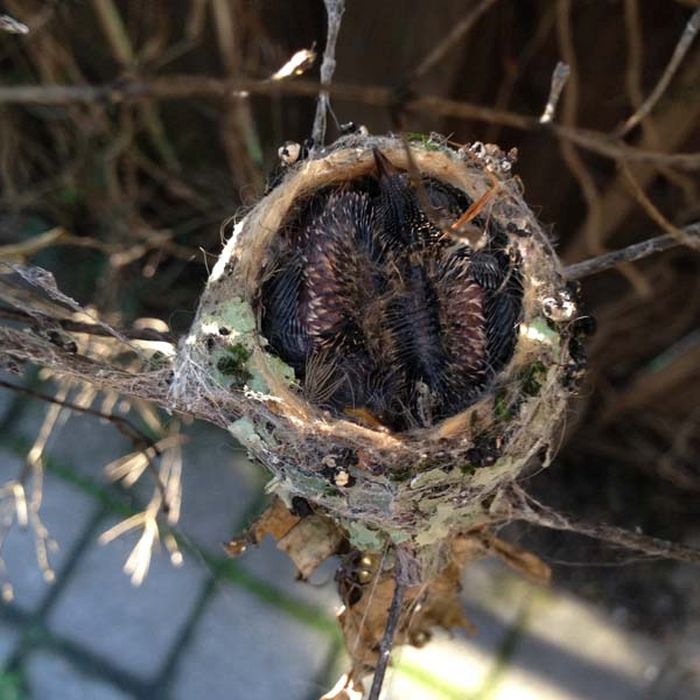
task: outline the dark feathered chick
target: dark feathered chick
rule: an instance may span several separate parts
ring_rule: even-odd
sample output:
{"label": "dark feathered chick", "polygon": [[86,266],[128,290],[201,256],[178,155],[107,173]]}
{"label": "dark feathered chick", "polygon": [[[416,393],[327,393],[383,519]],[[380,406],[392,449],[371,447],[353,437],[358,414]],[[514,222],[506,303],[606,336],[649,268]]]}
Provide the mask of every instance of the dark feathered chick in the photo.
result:
{"label": "dark feathered chick", "polygon": [[307,398],[327,410],[368,423],[377,422],[396,430],[428,425],[463,409],[477,398],[495,372],[507,362],[513,351],[521,305],[520,276],[506,252],[496,245],[476,253],[465,245],[451,245],[434,219],[456,219],[470,204],[468,197],[449,185],[428,179],[420,185],[432,211],[425,212],[408,174],[395,167],[380,151],[375,149],[376,186],[361,182],[318,196],[292,235],[293,245],[263,290],[263,331],[275,352],[292,365],[302,381]]}

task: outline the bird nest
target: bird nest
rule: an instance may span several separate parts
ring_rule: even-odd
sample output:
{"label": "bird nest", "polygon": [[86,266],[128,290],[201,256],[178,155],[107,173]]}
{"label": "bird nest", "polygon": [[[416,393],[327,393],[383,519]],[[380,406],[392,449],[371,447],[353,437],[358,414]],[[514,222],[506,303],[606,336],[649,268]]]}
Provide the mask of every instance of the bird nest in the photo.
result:
{"label": "bird nest", "polygon": [[[397,569],[411,587],[403,606],[421,603],[421,613],[411,612],[411,629],[398,627],[396,642],[423,643],[433,626],[464,625],[456,596],[463,561],[494,551],[537,576],[547,568],[488,535],[488,525],[508,520],[507,491],[527,469],[548,465],[556,449],[567,400],[581,373],[576,301],[545,232],[523,200],[521,182],[510,172],[515,155],[481,143],[455,148],[435,136],[405,140],[393,136],[371,137],[361,133],[343,138],[319,152],[304,155],[301,148],[283,149],[284,165],[270,190],[236,225],[209,278],[192,330],[180,349],[173,385],[177,401],[225,426],[273,476],[267,488],[279,498],[246,537],[229,545],[233,555],[272,533],[306,578],[327,555],[345,554],[336,579],[346,608],[340,622],[352,647],[353,669],[336,697],[353,697],[349,688],[376,665]],[[361,594],[371,581],[373,598]]]}
{"label": "bird nest", "polygon": [[[523,200],[520,181],[511,175],[511,158],[495,147],[480,144],[454,149],[435,137],[405,142],[397,138],[358,136],[343,138],[317,155],[288,166],[279,183],[237,224],[211,274],[192,329],[182,349],[173,389],[183,400],[208,403],[251,454],[275,476],[269,488],[290,505],[295,497],[304,499],[345,527],[352,543],[362,549],[379,549],[387,536],[394,543],[410,541],[419,549],[442,541],[453,531],[463,531],[488,522],[501,491],[533,463],[547,465],[557,445],[557,430],[578,368],[571,341],[577,316],[575,303],[548,238]],[[282,359],[263,333],[264,302],[260,294],[288,251],[279,238],[299,215],[300,205],[376,177],[378,150],[397,171],[425,182],[443,183],[461,192],[475,212],[468,221],[442,231],[456,252],[500,249],[520,279],[520,305],[510,357],[500,371],[487,379],[463,409],[437,420],[393,430],[369,410],[355,404],[339,413],[315,401],[296,370]]]}

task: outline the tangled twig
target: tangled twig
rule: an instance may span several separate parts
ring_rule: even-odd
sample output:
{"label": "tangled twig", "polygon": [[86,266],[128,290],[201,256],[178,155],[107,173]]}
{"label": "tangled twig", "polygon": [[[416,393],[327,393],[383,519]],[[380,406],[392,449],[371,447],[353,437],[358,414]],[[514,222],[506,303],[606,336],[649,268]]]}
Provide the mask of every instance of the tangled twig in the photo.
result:
{"label": "tangled twig", "polygon": [[660,557],[698,564],[700,560],[700,550],[658,538],[603,524],[588,524],[571,518],[539,502],[516,485],[512,485],[508,495],[508,512],[510,518],[520,520],[546,528],[571,532],[629,549],[641,552],[651,557]]}

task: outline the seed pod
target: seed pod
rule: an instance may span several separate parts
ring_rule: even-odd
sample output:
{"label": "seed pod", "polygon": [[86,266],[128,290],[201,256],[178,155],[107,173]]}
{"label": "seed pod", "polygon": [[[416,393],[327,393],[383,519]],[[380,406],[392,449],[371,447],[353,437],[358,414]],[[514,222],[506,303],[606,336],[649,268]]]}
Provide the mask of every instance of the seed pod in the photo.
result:
{"label": "seed pod", "polygon": [[435,580],[456,537],[505,518],[499,504],[508,487],[532,464],[547,465],[581,358],[570,350],[577,307],[550,242],[522,198],[521,185],[510,174],[510,160],[493,145],[455,150],[435,138],[410,143],[410,160],[403,140],[357,133],[345,137],[313,156],[288,165],[281,181],[239,222],[210,276],[191,332],[181,349],[173,389],[180,398],[229,429],[274,476],[268,488],[290,506],[293,498],[302,498],[340,529],[352,550],[382,552],[393,542],[412,560],[413,581]]}

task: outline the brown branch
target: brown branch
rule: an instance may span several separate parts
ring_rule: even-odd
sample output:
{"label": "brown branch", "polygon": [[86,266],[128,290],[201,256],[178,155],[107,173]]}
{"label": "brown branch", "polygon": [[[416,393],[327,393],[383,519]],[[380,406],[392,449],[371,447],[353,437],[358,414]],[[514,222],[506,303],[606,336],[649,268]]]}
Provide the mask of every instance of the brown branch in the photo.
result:
{"label": "brown branch", "polygon": [[590,524],[575,520],[544,505],[526,493],[518,485],[512,485],[508,497],[510,507],[507,513],[508,519],[517,519],[546,528],[571,532],[629,549],[638,551],[652,557],[659,557],[700,564],[700,550],[658,538],[603,524]]}
{"label": "brown branch", "polygon": [[620,163],[620,168],[623,176],[633,196],[651,220],[655,222],[659,227],[670,235],[676,238],[678,242],[689,247],[700,249],[700,239],[696,239],[686,233],[677,227],[664,216],[648,197],[630,169],[625,163]]}
{"label": "brown branch", "polygon": [[552,121],[562,92],[570,76],[571,70],[569,65],[565,62],[559,61],[553,71],[548,99],[542,114],[539,120],[542,124],[548,123]]}
{"label": "brown branch", "polygon": [[691,384],[700,364],[700,330],[694,330],[658,356],[645,368],[632,377],[624,388],[610,396],[605,407],[597,416],[598,425],[607,425],[615,421],[619,421],[622,416],[632,411],[643,411],[664,396],[670,396],[676,391],[680,391]]}
{"label": "brown branch", "polygon": [[6,14],[2,14],[0,17],[0,30],[12,34],[16,34],[25,35],[29,33],[29,27],[23,23]]}
{"label": "brown branch", "polygon": [[[97,85],[0,86],[0,105],[14,104],[19,105],[41,104],[46,105],[61,105],[98,102],[116,103],[146,99],[177,100],[196,98],[224,98],[243,92],[261,95],[287,95],[316,98],[319,90],[318,82],[305,80],[283,81],[227,80],[191,75],[164,77],[148,82],[136,80]],[[669,166],[692,170],[700,169],[700,153],[664,153],[632,147],[612,136],[586,129],[555,124],[541,125],[537,117],[499,110],[437,96],[421,95],[409,98],[402,106],[408,111],[479,121],[524,130],[547,130],[592,152],[609,159]],[[390,108],[396,103],[396,91],[388,87],[334,83],[323,88],[332,96],[377,107]]]}
{"label": "brown branch", "polygon": [[156,455],[160,455],[160,451],[154,441],[136,425],[124,417],[106,413],[99,410],[77,404],[67,400],[61,399],[0,379],[0,386],[17,393],[21,393],[40,400],[58,405],[64,408],[107,420],[113,423],[121,433],[130,439],[138,441],[154,451]]}
{"label": "brown branch", "polygon": [[[635,261],[678,246],[684,243],[678,236],[669,234],[656,237],[643,242],[630,245],[625,248],[598,256],[585,261],[567,266],[564,270],[564,276],[570,280],[581,279],[617,266],[623,263]],[[700,241],[700,221],[679,230],[687,237],[693,237]]]}
{"label": "brown branch", "polygon": [[[700,111],[700,103],[696,104],[680,98],[681,93],[692,92],[700,79],[700,52],[693,52],[687,58],[677,76],[678,94],[677,99],[666,99],[658,106],[654,118],[653,129],[645,128],[636,144],[639,148],[672,153],[679,150],[697,128]],[[600,240],[604,246],[614,232],[629,219],[630,212],[636,204],[629,195],[622,174],[618,172],[617,176],[608,182],[602,195],[602,210]],[[646,163],[637,162],[633,167],[635,177],[642,187],[646,189],[660,171],[669,172],[663,163],[650,161]],[[583,224],[571,239],[565,251],[567,258],[573,261],[583,259],[591,255],[584,234],[587,224]]]}

